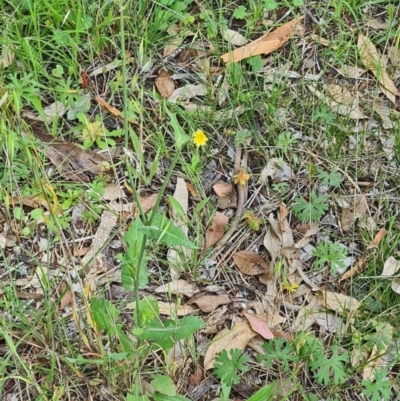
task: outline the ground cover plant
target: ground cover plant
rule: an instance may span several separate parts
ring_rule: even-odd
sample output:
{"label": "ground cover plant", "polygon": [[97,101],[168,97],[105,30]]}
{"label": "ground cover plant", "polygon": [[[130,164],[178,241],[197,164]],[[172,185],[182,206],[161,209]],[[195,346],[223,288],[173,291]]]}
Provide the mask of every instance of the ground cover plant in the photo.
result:
{"label": "ground cover plant", "polygon": [[400,185],[399,87],[400,5],[390,1],[191,1],[52,1],[11,0],[0,3],[0,339],[0,399],[5,400],[123,400],[131,401],[236,400],[394,400],[399,388],[399,213]]}

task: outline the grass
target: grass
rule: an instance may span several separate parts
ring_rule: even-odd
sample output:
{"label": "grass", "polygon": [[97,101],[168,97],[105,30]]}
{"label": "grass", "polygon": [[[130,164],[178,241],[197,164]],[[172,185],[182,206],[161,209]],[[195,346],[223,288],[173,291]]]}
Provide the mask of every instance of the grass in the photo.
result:
{"label": "grass", "polygon": [[[393,399],[398,383],[397,331],[399,295],[391,289],[392,280],[380,277],[384,263],[391,256],[399,259],[398,210],[399,117],[395,107],[381,94],[376,80],[368,72],[356,79],[339,74],[343,66],[363,66],[357,48],[357,36],[363,32],[385,56],[390,46],[398,47],[400,35],[394,28],[399,18],[399,6],[383,1],[330,1],[305,3],[293,1],[236,2],[150,1],[105,1],[93,5],[81,0],[42,1],[23,0],[0,3],[1,45],[4,54],[10,50],[15,60],[0,69],[0,202],[0,395],[1,399],[42,400],[86,399],[145,400],[198,400],[240,398],[252,400]],[[290,255],[270,261],[275,272],[273,310],[265,307],[267,287],[260,279],[240,272],[230,256],[243,249],[268,255],[263,238],[278,216],[279,204],[284,202],[296,243],[304,235],[300,227],[319,220],[318,232],[312,235],[309,249],[302,253],[304,274],[322,290],[355,297],[362,304],[357,313],[335,313],[320,305],[319,312],[342,318],[342,326],[334,331],[315,322],[305,330],[295,329],[300,310],[304,312],[314,293],[296,275]],[[64,115],[42,124],[47,133],[91,150],[118,148],[109,166],[85,182],[69,181],[51,163],[43,145],[29,134],[31,127],[24,120],[28,112],[46,117],[46,107],[57,101],[69,109]],[[243,172],[249,174],[244,211],[252,212],[260,230],[241,220],[236,227],[231,207],[228,229],[235,228],[226,246],[202,250],[202,244],[217,207],[213,187],[215,174],[231,184],[239,171],[233,155],[240,147]],[[243,320],[240,310],[245,306],[259,314],[272,311],[287,320],[278,326],[285,336],[217,356],[217,368],[204,370],[205,350],[212,345],[218,332]],[[303,37],[296,36],[272,54],[228,65],[219,79],[220,56],[235,47],[222,37],[226,27],[240,33],[249,41],[303,13],[306,30]],[[165,294],[154,291],[158,286],[169,282],[174,274],[209,294],[229,294],[233,303],[210,312],[196,311],[194,315],[178,316],[191,295],[168,289]],[[94,259],[86,258],[104,218],[104,212],[114,207],[107,193],[110,182],[125,196],[115,203],[145,205],[139,198],[154,193],[158,199],[147,214],[139,208],[136,219],[121,211]],[[162,66],[176,76],[175,85],[204,84],[207,93],[190,100],[197,107],[193,113],[160,97],[154,83]],[[331,82],[357,93],[368,120],[355,120],[338,113],[309,90],[311,84],[319,90]],[[355,262],[366,256],[360,272],[343,282],[335,271],[343,267],[342,249]],[[342,213],[361,192],[369,204],[366,211],[354,210],[358,217],[346,230]],[[394,128],[383,131],[380,118],[371,110],[374,98],[380,97],[389,109]],[[260,180],[269,160],[275,158],[294,173],[289,178],[272,176]],[[172,197],[179,176],[192,186],[187,210]],[[193,59],[162,56],[167,45],[197,49]],[[123,113],[118,119],[93,100],[97,95]],[[192,134],[202,129],[209,139],[203,148],[192,143]],[[376,248],[365,250],[382,226],[389,231]],[[375,29],[367,25],[371,19],[388,20],[387,28]],[[89,74],[89,97],[83,97],[82,72]],[[392,60],[386,70],[395,83],[399,71]],[[174,303],[169,317],[162,313],[160,301]],[[116,66],[93,77],[91,72],[114,61]],[[183,221],[187,234],[176,228],[176,214]],[[177,250],[177,260],[171,264],[170,247]],[[385,138],[394,140],[392,150],[382,143]],[[84,132],[95,135],[83,144]],[[376,380],[365,371],[375,368]],[[95,131],[97,123],[108,129]],[[297,79],[284,70],[299,73]],[[292,286],[296,276],[300,287]],[[76,206],[85,207],[82,215]]]}

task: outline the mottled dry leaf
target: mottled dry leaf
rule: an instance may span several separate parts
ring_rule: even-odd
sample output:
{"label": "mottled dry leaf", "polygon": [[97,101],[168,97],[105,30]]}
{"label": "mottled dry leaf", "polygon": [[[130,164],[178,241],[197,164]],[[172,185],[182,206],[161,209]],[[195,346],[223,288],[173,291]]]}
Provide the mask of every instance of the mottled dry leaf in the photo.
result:
{"label": "mottled dry leaf", "polygon": [[29,119],[37,121],[42,121],[46,120],[47,124],[51,124],[55,117],[61,117],[65,114],[67,110],[66,106],[62,102],[58,101],[56,101],[43,109],[45,115],[45,119],[40,115],[34,113],[30,111],[27,111],[23,112],[23,116]]}
{"label": "mottled dry leaf", "polygon": [[153,194],[142,196],[140,198],[141,205],[144,212],[145,213],[150,212],[148,211],[152,210],[156,203],[158,195],[158,193],[155,193]]}
{"label": "mottled dry leaf", "polygon": [[366,26],[376,30],[384,30],[388,28],[388,22],[376,19],[373,19],[366,22]]}
{"label": "mottled dry leaf", "polygon": [[400,94],[397,89],[392,80],[384,68],[384,64],[381,57],[378,52],[375,46],[369,38],[359,33],[358,41],[357,45],[361,60],[365,67],[372,72],[382,87],[394,95],[399,96]]}
{"label": "mottled dry leaf", "polygon": [[323,305],[329,309],[342,313],[346,311],[354,312],[361,306],[361,302],[354,298],[349,296],[329,291],[321,291],[316,291],[316,296],[323,301]]}
{"label": "mottled dry leaf", "polygon": [[224,197],[228,195],[233,191],[233,187],[232,184],[220,180],[215,184],[214,184],[212,188],[217,195],[221,197]]}
{"label": "mottled dry leaf", "polygon": [[245,274],[252,275],[269,274],[270,277],[270,263],[265,260],[262,256],[255,252],[251,251],[242,251],[233,255],[233,259],[235,263],[241,272]]}
{"label": "mottled dry leaf", "polygon": [[210,345],[207,350],[204,360],[204,369],[206,370],[213,369],[215,360],[220,351],[224,350],[229,351],[235,348],[242,350],[244,350],[251,339],[258,335],[251,328],[247,322],[238,323],[232,330],[224,329],[211,341]]}
{"label": "mottled dry leaf", "polygon": [[13,62],[15,58],[15,54],[8,48],[4,46],[3,47],[2,52],[0,56],[0,66],[1,68],[5,68],[11,65]]}
{"label": "mottled dry leaf", "polygon": [[348,231],[351,227],[356,218],[362,217],[366,215],[368,211],[368,204],[366,199],[364,195],[360,195],[353,198],[352,204],[350,208],[345,208],[343,209],[340,217],[341,225],[343,231]]}
{"label": "mottled dry leaf", "polygon": [[110,201],[113,201],[117,199],[125,198],[127,196],[124,192],[121,187],[115,184],[108,184],[105,189],[103,196],[103,199]]}
{"label": "mottled dry leaf", "polygon": [[270,180],[283,181],[288,181],[293,178],[293,174],[292,170],[289,165],[285,162],[283,162],[276,158],[271,158],[268,162],[266,166],[262,171],[260,177],[260,182],[266,183]]}
{"label": "mottled dry leaf", "polygon": [[165,284],[158,287],[153,291],[156,293],[166,293],[171,292],[172,294],[179,295],[184,295],[188,297],[191,297],[194,293],[198,291],[198,289],[194,284],[189,282],[185,280],[174,280],[170,282]]}
{"label": "mottled dry leaf", "polygon": [[313,316],[315,322],[322,327],[328,332],[334,333],[338,332],[343,334],[344,332],[345,326],[343,321],[341,317],[336,314],[334,314],[323,312],[318,312],[312,315],[312,318]]}
{"label": "mottled dry leaf", "polygon": [[384,101],[380,98],[378,97],[374,100],[373,105],[373,109],[380,117],[382,121],[382,126],[385,130],[394,128],[394,124],[390,117],[391,111],[387,106],[386,108]]}
{"label": "mottled dry leaf", "polygon": [[368,245],[366,249],[368,250],[369,249],[377,248],[380,242],[384,237],[387,233],[387,231],[385,228],[381,228],[377,234],[376,235],[373,241]]}
{"label": "mottled dry leaf", "polygon": [[155,84],[159,92],[164,99],[168,99],[173,93],[175,89],[175,83],[170,74],[166,69],[162,68],[163,69],[160,69],[158,73],[158,77],[155,81]]}
{"label": "mottled dry leaf", "polygon": [[285,230],[285,226],[286,226],[285,222],[286,218],[288,215],[289,214],[284,203],[281,203],[279,206],[280,211],[279,222],[279,227],[280,233],[283,233]]}
{"label": "mottled dry leaf", "polygon": [[297,24],[304,19],[303,15],[279,27],[270,33],[268,33],[244,46],[237,49],[232,52],[228,52],[220,57],[225,63],[229,62],[233,62],[235,63],[247,58],[257,55],[268,54],[280,48],[296,33],[295,29]]}
{"label": "mottled dry leaf", "polygon": [[224,40],[236,46],[243,46],[247,43],[247,39],[244,36],[237,32],[233,30],[229,29],[225,29],[222,33],[222,36]]}
{"label": "mottled dry leaf", "polygon": [[400,294],[400,278],[398,277],[394,277],[392,276],[399,275],[398,272],[400,269],[400,261],[397,260],[392,256],[385,261],[382,273],[383,278],[384,277],[393,277],[393,279],[391,287],[393,291],[399,294]]}
{"label": "mottled dry leaf", "polygon": [[197,309],[189,305],[180,305],[177,307],[175,303],[171,302],[158,302],[159,311],[161,315],[163,315],[172,316],[176,314],[178,316],[185,316],[196,311]]}
{"label": "mottled dry leaf", "polygon": [[225,228],[228,224],[229,218],[222,213],[217,212],[213,218],[207,229],[205,237],[205,249],[215,244],[223,237]]}
{"label": "mottled dry leaf", "polygon": [[345,76],[351,78],[357,79],[367,72],[367,70],[357,67],[353,66],[343,65],[338,71]]}
{"label": "mottled dry leaf", "polygon": [[375,379],[375,375],[374,370],[380,370],[382,367],[382,363],[379,350],[378,349],[376,345],[374,345],[370,355],[369,360],[365,366],[362,373],[363,379],[372,381]]}
{"label": "mottled dry leaf", "polygon": [[350,91],[343,87],[333,84],[323,86],[325,90],[330,96],[324,94],[311,85],[306,85],[309,89],[315,96],[326,104],[333,111],[338,114],[343,115],[352,119],[365,119],[369,117],[364,114],[361,110],[359,106],[358,100]]}
{"label": "mottled dry leaf", "polygon": [[197,305],[199,309],[206,313],[213,312],[218,306],[222,305],[226,305],[232,302],[228,295],[203,295],[205,296],[197,297],[195,296],[188,300],[187,303],[189,305],[193,303]]}
{"label": "mottled dry leaf", "polygon": [[[122,63],[122,60],[115,60],[95,69],[89,74],[89,77],[94,77],[103,74],[105,74],[117,68],[121,67]],[[132,57],[130,52],[126,52],[126,60],[127,64],[131,64],[134,62],[134,58]]]}
{"label": "mottled dry leaf", "polygon": [[168,98],[168,102],[177,103],[178,101],[183,102],[197,96],[205,96],[207,93],[207,86],[204,84],[188,84],[184,86],[176,89],[172,93]]}
{"label": "mottled dry leaf", "polygon": [[306,331],[315,322],[313,314],[317,313],[319,308],[321,304],[319,299],[314,295],[309,303],[309,304],[303,307],[299,310],[294,322],[293,321],[292,330],[295,332],[302,331]]}
{"label": "mottled dry leaf", "polygon": [[269,340],[274,338],[274,335],[271,331],[266,323],[266,322],[256,315],[249,314],[245,312],[243,312],[243,314],[249,322],[252,329],[254,331],[266,339]]}

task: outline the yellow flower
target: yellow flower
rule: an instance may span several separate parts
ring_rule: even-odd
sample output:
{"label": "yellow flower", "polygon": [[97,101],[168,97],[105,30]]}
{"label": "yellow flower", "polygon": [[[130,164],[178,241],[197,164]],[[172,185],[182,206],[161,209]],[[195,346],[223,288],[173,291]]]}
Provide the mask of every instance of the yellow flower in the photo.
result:
{"label": "yellow flower", "polygon": [[288,291],[290,293],[295,293],[299,286],[299,284],[295,283],[291,284],[288,282],[284,282],[282,285],[282,289]]}
{"label": "yellow flower", "polygon": [[205,133],[201,130],[197,130],[194,134],[193,137],[193,141],[194,143],[197,147],[204,146],[208,140],[208,139]]}
{"label": "yellow flower", "polygon": [[249,179],[250,177],[250,175],[245,173],[243,170],[241,170],[237,173],[239,174],[234,175],[234,183],[237,184],[244,186]]}

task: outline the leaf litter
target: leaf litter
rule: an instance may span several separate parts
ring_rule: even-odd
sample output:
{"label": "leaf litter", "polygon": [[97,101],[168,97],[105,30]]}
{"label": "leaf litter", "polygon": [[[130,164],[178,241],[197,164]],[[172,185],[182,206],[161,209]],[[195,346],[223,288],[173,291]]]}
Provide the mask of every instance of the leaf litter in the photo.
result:
{"label": "leaf litter", "polygon": [[[175,269],[186,250],[169,249],[166,268],[169,276],[165,284],[151,286],[146,290],[154,294],[161,314],[182,316],[200,313],[209,326],[204,363],[205,370],[210,370],[219,351],[234,348],[245,349],[252,342],[261,341],[257,333],[269,340],[281,336],[291,342],[297,331],[310,330],[322,337],[336,332],[345,335],[349,322],[346,316],[355,314],[362,308],[364,295],[352,297],[345,295],[347,287],[336,287],[336,278],[316,272],[313,266],[312,248],[324,230],[336,237],[342,233],[349,237],[358,234],[358,225],[364,218],[379,219],[369,187],[361,196],[347,190],[354,183],[345,181],[340,189],[334,190],[347,195],[347,203],[336,200],[330,204],[329,213],[338,226],[325,222],[299,222],[292,213],[293,193],[297,191],[307,196],[306,186],[315,184],[307,180],[304,167],[308,163],[309,177],[313,177],[311,163],[331,169],[331,163],[324,166],[323,147],[308,159],[312,139],[290,122],[295,116],[289,109],[285,118],[279,120],[294,138],[300,138],[303,143],[290,146],[288,153],[280,153],[279,146],[273,146],[278,152],[268,154],[268,158],[257,164],[257,158],[249,158],[250,171],[261,174],[246,189],[246,209],[260,209],[261,222],[258,230],[252,231],[241,221],[219,258],[222,262],[215,268],[216,259],[207,252],[219,242],[235,219],[232,213],[236,203],[229,197],[237,192],[229,182],[210,183],[217,196],[230,201],[213,205],[217,210],[204,233],[205,245],[201,255],[208,259],[201,268],[223,285],[215,295],[206,290],[185,269]],[[365,102],[363,88],[356,82],[335,81],[328,84],[324,70],[309,72],[290,70],[289,66],[274,68],[272,59],[264,59],[266,90],[277,80],[290,92],[303,81],[312,81],[317,84],[307,84],[309,100],[315,98],[329,110],[323,118],[329,119],[329,112],[352,119],[356,128],[381,125],[384,130],[392,130],[396,122],[390,103],[375,94],[371,102]],[[174,58],[174,52],[185,46],[185,38],[196,35],[182,32],[180,25],[173,34],[182,35],[163,49],[168,61],[168,71],[160,69],[154,83],[163,98],[180,105],[181,110],[197,113],[202,110],[217,120],[239,116],[247,109],[241,105],[230,109],[228,99],[233,94],[228,79],[224,79],[223,96],[218,99],[219,110],[207,105],[206,98],[215,92],[212,83],[225,69],[214,66],[211,74],[200,82],[186,82],[173,73],[174,64],[184,70],[191,62],[191,57],[201,54],[202,61],[193,63],[195,70],[204,72],[209,59],[206,51],[187,51]],[[123,188],[114,183],[107,186],[103,199],[111,210],[103,211],[98,227],[91,239],[91,244],[80,256],[80,264],[93,264],[85,274],[85,283],[99,283],[98,273],[107,275],[105,250],[109,240],[115,233],[119,216],[137,216],[135,204]],[[303,18],[297,18],[248,44],[234,30],[225,30],[223,38],[234,46],[245,46],[222,56],[222,61],[238,63],[256,54],[265,55],[280,48],[291,38],[297,45],[296,27]],[[365,69],[349,65],[336,69],[349,79],[370,81],[366,70],[371,72],[392,104],[398,93],[384,58],[366,35],[358,35],[358,51]],[[199,188],[190,191],[191,200],[186,188],[188,183],[178,176],[175,185],[168,188],[184,213],[175,213],[173,207],[169,208],[169,217],[189,235],[193,235],[191,223],[192,207],[204,196]],[[356,249],[357,262],[342,276],[340,282],[364,270],[372,253],[380,250],[380,244],[387,233],[383,227],[368,245],[358,238],[358,244],[349,244]],[[103,161],[94,156],[96,166],[73,164],[66,177],[89,183],[98,172]],[[381,277],[383,281],[391,280],[393,291],[398,292],[396,259],[391,257],[386,259]],[[374,360],[381,362],[381,355],[375,345],[365,357],[364,378],[373,378]],[[74,144],[64,141],[64,147],[58,160],[49,150],[45,153],[55,166],[75,149]],[[140,197],[144,204],[149,199],[147,211],[153,208],[157,194],[154,187],[158,184],[155,179],[146,195]],[[97,96],[94,101],[120,120],[122,111]],[[54,107],[44,109],[50,123],[56,115],[61,119],[65,111],[53,102]],[[302,41],[314,48],[316,39],[308,35],[308,21],[300,32]],[[73,292],[67,292],[61,303],[62,309],[71,306]],[[245,308],[251,304],[250,297],[260,299],[255,315]],[[363,141],[373,155],[377,154],[376,144],[367,137]],[[42,276],[33,283],[23,279],[19,283],[40,289]],[[91,159],[92,153],[79,148],[78,153],[83,160]],[[357,174],[363,173],[368,180],[370,172],[361,162]],[[10,249],[15,245],[2,233],[2,244]],[[120,276],[112,274],[102,285],[109,285],[111,280],[120,281]],[[120,67],[118,62],[108,64],[107,74]],[[318,38],[319,43],[335,48],[332,42]],[[38,199],[26,206],[45,207]],[[92,76],[104,74],[104,66],[92,72]],[[371,29],[382,29],[378,22],[370,21]],[[324,144],[327,124],[320,124]],[[299,285],[292,293],[285,283]],[[215,168],[220,175],[226,173],[225,166]],[[243,286],[240,291],[232,290],[234,284]],[[244,307],[247,312],[237,311],[236,305]],[[217,142],[222,134],[218,132],[213,139]],[[380,119],[374,121],[374,111]],[[372,168],[375,173],[378,167],[373,164]],[[339,241],[347,242],[343,235]],[[85,227],[78,234],[83,236]],[[361,193],[359,187],[353,191]]]}

